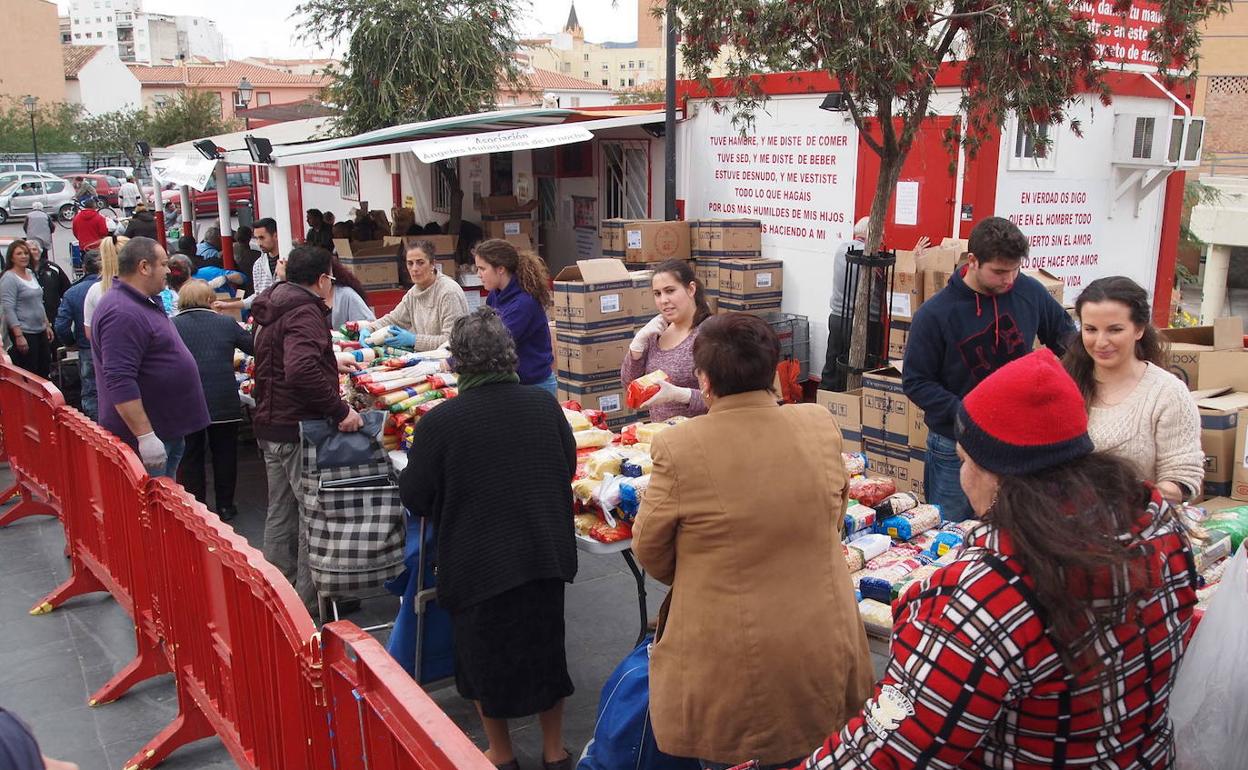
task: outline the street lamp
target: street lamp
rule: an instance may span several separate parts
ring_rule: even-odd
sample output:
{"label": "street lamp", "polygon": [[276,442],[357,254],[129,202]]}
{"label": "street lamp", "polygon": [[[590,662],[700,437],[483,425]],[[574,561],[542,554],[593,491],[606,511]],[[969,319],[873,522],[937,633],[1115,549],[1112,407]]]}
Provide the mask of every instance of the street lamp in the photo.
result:
{"label": "street lamp", "polygon": [[[245,76],[241,79],[237,88],[238,92],[238,99],[245,110],[248,107],[254,90],[252,85]],[[245,129],[249,129],[249,119],[244,115]]]}
{"label": "street lamp", "polygon": [[35,165],[37,171],[39,168],[39,157],[35,124],[35,114],[38,98],[32,95],[28,95],[23,98],[22,102],[28,112],[30,119],[31,131]]}

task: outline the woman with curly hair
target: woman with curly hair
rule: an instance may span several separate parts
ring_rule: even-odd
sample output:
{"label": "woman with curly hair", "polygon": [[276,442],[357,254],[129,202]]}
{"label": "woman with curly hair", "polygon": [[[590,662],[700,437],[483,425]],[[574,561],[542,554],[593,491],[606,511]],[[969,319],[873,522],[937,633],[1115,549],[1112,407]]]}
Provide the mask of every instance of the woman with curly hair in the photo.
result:
{"label": "woman with curly hair", "polygon": [[538,713],[543,735],[543,757],[547,770],[570,770],[572,761],[562,743],[562,703],[574,691],[567,669],[564,641],[564,589],[575,577],[577,560],[572,523],[571,481],[576,467],[576,444],[559,404],[537,388],[522,386],[516,372],[517,356],[511,333],[493,310],[484,307],[455,321],[449,342],[460,394],[417,422],[407,465],[400,480],[401,499],[412,515],[430,518],[437,535],[438,601],[452,616],[457,691],[477,706],[489,743],[487,755],[498,768],[518,768],[506,722]]}
{"label": "woman with curly hair", "polygon": [[472,250],[477,273],[488,293],[487,305],[496,310],[514,339],[518,360],[517,373],[522,384],[537,386],[556,396],[556,379],[553,369],[554,358],[550,338],[549,322],[545,310],[550,303],[549,273],[541,258],[529,251],[519,252],[513,244],[501,239],[490,239],[480,243]]}

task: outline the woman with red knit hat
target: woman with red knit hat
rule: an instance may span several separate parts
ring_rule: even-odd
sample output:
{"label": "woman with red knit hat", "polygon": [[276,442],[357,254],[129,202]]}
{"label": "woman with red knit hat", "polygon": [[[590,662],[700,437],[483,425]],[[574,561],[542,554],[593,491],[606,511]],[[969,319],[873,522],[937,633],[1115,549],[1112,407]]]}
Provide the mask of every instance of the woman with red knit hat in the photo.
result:
{"label": "woman with red knit hat", "polygon": [[895,603],[891,658],[884,677],[861,712],[808,759],[805,768],[915,767],[1106,768],[1170,768],[1176,762],[1167,701],[1183,652],[1195,602],[1196,576],[1189,542],[1178,516],[1155,488],[1140,483],[1133,468],[1113,455],[1094,453],[1081,392],[1051,352],[1043,349],[1010,363],[985,379],[961,402],[956,422],[961,484],[981,525],[972,532],[959,559],[906,590]]}

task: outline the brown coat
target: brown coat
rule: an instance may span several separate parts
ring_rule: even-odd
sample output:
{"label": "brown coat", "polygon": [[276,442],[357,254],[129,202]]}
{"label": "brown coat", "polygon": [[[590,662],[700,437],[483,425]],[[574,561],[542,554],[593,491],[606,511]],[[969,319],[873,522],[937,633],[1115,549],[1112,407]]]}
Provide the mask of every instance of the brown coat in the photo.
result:
{"label": "brown coat", "polygon": [[757,759],[768,765],[808,754],[855,715],[873,690],[873,669],[841,546],[840,528],[847,501],[847,475],[841,456],[840,430],[827,410],[815,405],[778,406],[768,393],[759,391],[717,399],[706,414],[660,434],[652,444],[653,474],[634,527],[634,552],[650,575],[671,586],[651,653],[651,710],[657,745],[667,753],[724,763]]}

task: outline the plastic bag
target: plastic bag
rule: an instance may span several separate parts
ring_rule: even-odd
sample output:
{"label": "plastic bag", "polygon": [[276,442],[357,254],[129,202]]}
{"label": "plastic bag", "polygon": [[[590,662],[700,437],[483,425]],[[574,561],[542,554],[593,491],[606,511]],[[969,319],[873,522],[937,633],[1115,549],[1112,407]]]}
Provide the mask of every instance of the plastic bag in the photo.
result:
{"label": "plastic bag", "polygon": [[1232,540],[1232,549],[1238,549],[1243,541],[1248,537],[1248,504],[1211,513],[1205,523],[1206,530],[1225,532],[1230,535]]}
{"label": "plastic bag", "polygon": [[867,461],[865,453],[859,452],[843,452],[842,457],[846,467],[847,474],[852,477],[865,474],[867,465]]}
{"label": "plastic bag", "polygon": [[892,610],[889,603],[865,598],[859,602],[859,612],[867,633],[877,637],[887,637],[891,635],[893,619]]}
{"label": "plastic bag", "polygon": [[1241,546],[1231,560],[1215,594],[1186,651],[1169,702],[1179,770],[1235,770],[1243,767],[1244,749],[1248,742],[1248,681],[1248,614],[1242,609],[1248,597],[1248,550]]}
{"label": "plastic bag", "polygon": [[629,383],[626,389],[626,401],[628,406],[633,409],[640,409],[642,405],[659,392],[660,388],[659,383],[668,379],[667,374],[661,370],[655,370],[636,379]]}
{"label": "plastic bag", "polygon": [[884,477],[855,477],[850,480],[849,489],[849,497],[856,500],[861,504],[872,507],[897,492],[895,484],[892,480]]}
{"label": "plastic bag", "polygon": [[920,504],[917,495],[912,492],[899,492],[890,496],[878,504],[873,506],[882,519],[900,515],[913,509]]}
{"label": "plastic bag", "polygon": [[847,509],[844,519],[844,527],[846,535],[852,535],[857,533],[871,530],[876,520],[876,513],[874,509],[860,504],[853,504]]}

